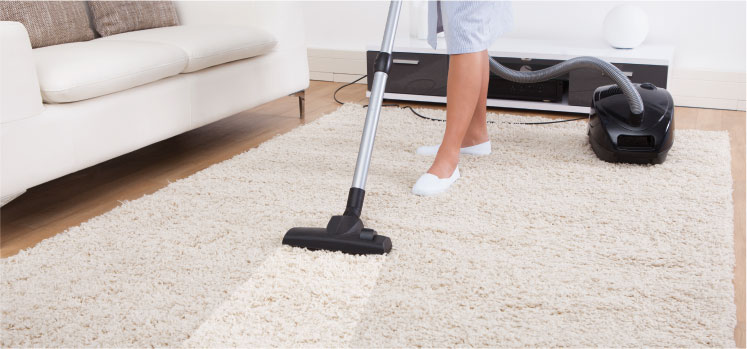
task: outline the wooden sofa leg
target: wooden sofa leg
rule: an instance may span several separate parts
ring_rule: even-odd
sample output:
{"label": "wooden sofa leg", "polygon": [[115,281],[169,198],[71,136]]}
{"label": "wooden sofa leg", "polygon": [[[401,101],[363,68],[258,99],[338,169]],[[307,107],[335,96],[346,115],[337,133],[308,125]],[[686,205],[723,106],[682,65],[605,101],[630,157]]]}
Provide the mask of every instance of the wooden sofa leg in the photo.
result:
{"label": "wooden sofa leg", "polygon": [[302,90],[292,94],[291,96],[298,97],[299,105],[300,117],[301,119],[305,119],[305,90]]}

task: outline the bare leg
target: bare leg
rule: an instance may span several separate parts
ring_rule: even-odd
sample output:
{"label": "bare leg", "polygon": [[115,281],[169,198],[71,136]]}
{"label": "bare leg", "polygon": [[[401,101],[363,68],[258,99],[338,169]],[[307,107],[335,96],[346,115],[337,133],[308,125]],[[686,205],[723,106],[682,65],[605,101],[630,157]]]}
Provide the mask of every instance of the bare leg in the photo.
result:
{"label": "bare leg", "polygon": [[487,127],[486,112],[487,93],[489,78],[489,66],[486,54],[484,63],[482,63],[482,83],[478,101],[469,126],[461,144],[462,147],[467,147],[487,142],[489,138]]}
{"label": "bare leg", "polygon": [[[434,161],[428,172],[440,178],[449,178],[458,164],[460,148],[472,120],[481,97],[481,93],[488,77],[483,77],[485,70],[488,65],[488,58],[487,51],[452,55],[450,57],[447,87],[447,117],[445,133],[438,152]],[[484,112],[482,112],[482,122],[484,123]],[[487,129],[484,133],[487,137]]]}

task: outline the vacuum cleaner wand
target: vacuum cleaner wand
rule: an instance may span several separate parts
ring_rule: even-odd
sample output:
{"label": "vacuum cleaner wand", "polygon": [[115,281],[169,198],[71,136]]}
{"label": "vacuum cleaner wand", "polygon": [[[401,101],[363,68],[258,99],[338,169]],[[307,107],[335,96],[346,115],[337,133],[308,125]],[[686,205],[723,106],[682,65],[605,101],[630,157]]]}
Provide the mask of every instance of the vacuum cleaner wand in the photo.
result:
{"label": "vacuum cleaner wand", "polygon": [[375,61],[373,82],[352,184],[348,194],[346,209],[342,215],[332,217],[325,228],[292,228],[285,234],[282,244],[314,250],[322,250],[339,251],[352,254],[381,254],[388,253],[392,246],[390,238],[379,235],[374,230],[365,228],[360,218],[365,194],[365,186],[373,148],[376,130],[381,110],[384,92],[392,59],[391,55],[401,6],[401,0],[391,1],[380,52],[377,56]]}

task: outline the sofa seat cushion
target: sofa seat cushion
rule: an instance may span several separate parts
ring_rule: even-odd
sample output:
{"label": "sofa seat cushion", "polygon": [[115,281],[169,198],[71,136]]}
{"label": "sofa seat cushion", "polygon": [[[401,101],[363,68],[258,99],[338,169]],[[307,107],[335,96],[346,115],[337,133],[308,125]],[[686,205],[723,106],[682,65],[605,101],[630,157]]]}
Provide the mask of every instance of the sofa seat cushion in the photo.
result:
{"label": "sofa seat cushion", "polygon": [[229,62],[261,55],[270,51],[277,43],[275,37],[268,32],[259,28],[246,26],[210,25],[198,25],[194,26],[175,26],[135,31],[109,36],[101,39],[112,41],[131,41],[169,44],[184,50],[189,60],[182,73],[188,73]]}
{"label": "sofa seat cushion", "polygon": [[186,67],[187,57],[181,49],[173,46],[150,42],[126,41],[107,41],[100,39],[89,41],[63,44],[34,49],[33,53],[43,100],[48,103],[59,103],[79,101],[120,91],[179,74]]}

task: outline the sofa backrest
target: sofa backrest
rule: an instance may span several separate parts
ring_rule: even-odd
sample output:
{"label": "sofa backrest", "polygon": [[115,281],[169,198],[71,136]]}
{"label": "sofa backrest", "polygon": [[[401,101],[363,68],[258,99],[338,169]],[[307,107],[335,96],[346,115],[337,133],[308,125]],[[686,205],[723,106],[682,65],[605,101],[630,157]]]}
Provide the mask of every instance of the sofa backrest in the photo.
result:
{"label": "sofa backrest", "polygon": [[292,49],[306,49],[303,9],[297,3],[289,1],[175,1],[181,25],[219,24],[254,26],[261,28],[274,35],[278,42],[273,51]]}

